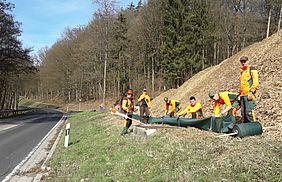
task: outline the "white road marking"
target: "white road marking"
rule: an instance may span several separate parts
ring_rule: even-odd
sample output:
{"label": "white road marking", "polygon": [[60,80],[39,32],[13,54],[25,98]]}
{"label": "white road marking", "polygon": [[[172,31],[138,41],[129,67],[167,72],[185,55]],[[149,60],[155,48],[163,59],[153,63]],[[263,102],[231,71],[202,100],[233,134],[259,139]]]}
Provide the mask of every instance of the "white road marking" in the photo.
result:
{"label": "white road marking", "polygon": [[65,115],[63,115],[61,119],[57,123],[46,135],[37,145],[37,146],[33,148],[31,152],[15,167],[11,173],[6,176],[4,180],[2,180],[2,182],[6,182],[10,180],[12,176],[14,176],[16,173],[20,168],[33,154],[39,147],[44,141],[51,133],[62,121],[63,123],[63,121],[65,117]]}
{"label": "white road marking", "polygon": [[8,124],[0,124],[0,131],[3,131],[17,126],[18,125]]}

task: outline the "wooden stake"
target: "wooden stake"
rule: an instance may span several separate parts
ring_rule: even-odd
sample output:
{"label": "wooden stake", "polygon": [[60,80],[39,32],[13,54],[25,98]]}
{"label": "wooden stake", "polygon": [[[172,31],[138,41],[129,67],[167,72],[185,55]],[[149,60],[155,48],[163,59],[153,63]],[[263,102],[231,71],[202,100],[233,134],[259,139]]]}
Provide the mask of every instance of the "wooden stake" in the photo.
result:
{"label": "wooden stake", "polygon": [[219,137],[231,136],[239,134],[236,132],[232,133],[230,133],[217,136],[216,135],[217,139]]}

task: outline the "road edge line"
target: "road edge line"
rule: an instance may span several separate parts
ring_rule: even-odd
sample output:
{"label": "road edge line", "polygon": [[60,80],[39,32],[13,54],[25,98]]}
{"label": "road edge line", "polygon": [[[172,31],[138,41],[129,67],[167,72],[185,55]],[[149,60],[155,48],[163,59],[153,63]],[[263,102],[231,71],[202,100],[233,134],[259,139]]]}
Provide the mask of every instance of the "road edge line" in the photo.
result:
{"label": "road edge line", "polygon": [[47,133],[44,137],[32,150],[18,165],[14,168],[12,172],[7,175],[2,181],[3,182],[8,182],[16,173],[24,164],[24,163],[28,161],[29,158],[30,160],[30,158],[40,146],[53,131],[60,123],[64,121],[64,119],[66,116],[67,115],[63,114],[62,118],[58,121],[56,125]]}
{"label": "road edge line", "polygon": [[[41,169],[44,170],[45,170],[47,166],[46,165],[47,161],[52,157],[53,153],[54,153],[58,143],[59,143],[60,138],[64,130],[63,128],[62,128],[57,136],[55,141],[52,146],[46,158],[41,166]],[[64,119],[65,119],[64,121],[68,120],[67,119],[67,115]]]}

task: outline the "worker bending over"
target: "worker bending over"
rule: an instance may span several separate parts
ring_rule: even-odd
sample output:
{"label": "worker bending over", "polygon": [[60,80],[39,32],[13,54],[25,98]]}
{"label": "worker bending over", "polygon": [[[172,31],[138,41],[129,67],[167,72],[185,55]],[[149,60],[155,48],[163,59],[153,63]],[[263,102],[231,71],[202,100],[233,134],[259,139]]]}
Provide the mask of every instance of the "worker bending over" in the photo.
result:
{"label": "worker bending over", "polygon": [[190,114],[192,115],[192,118],[203,118],[202,105],[198,102],[197,101],[195,97],[193,96],[189,98],[190,102],[189,106],[187,106],[184,110],[180,112],[178,116],[182,116],[185,117],[185,115]]}
{"label": "worker bending over", "polygon": [[[164,101],[166,104],[165,112],[164,115],[167,115],[171,117],[174,117],[175,113],[176,113],[180,110],[182,106],[180,102],[180,101],[173,99],[169,100],[166,96],[164,99]],[[171,106],[171,110],[169,110],[169,106]]]}
{"label": "worker bending over", "polygon": [[[222,92],[215,92],[213,91],[209,93],[209,97],[214,101],[214,115],[215,117],[219,117],[228,113],[229,114],[234,116],[238,110],[239,108],[240,103],[239,102],[239,94],[235,92],[226,92],[228,91]],[[220,111],[220,106],[225,104],[226,106],[226,108],[222,111]]]}

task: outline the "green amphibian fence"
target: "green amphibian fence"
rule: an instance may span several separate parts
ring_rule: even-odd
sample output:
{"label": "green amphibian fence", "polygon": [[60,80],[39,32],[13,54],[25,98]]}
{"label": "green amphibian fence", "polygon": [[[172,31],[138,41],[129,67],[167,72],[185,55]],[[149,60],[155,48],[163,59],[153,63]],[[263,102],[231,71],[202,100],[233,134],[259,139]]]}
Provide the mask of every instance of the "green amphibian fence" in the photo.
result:
{"label": "green amphibian fence", "polygon": [[[233,136],[243,137],[247,136],[260,135],[262,134],[262,127],[260,123],[259,122],[247,123],[236,124],[236,120],[233,116],[217,117],[212,117],[196,119],[182,118],[168,117],[164,116],[162,117],[150,117],[148,123],[151,124],[165,124],[174,126],[187,127],[195,127],[204,130],[220,133],[232,133],[230,132],[236,133],[238,133]],[[140,120],[140,117],[137,115],[133,115],[133,118],[136,119]]]}

